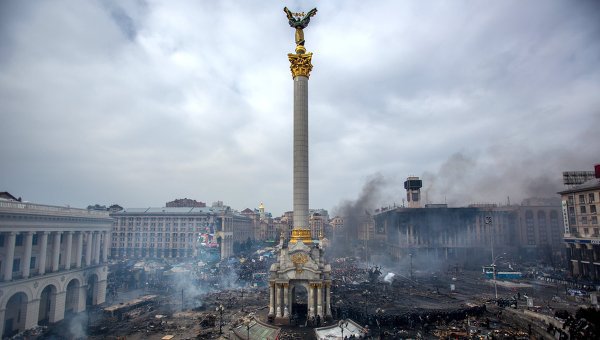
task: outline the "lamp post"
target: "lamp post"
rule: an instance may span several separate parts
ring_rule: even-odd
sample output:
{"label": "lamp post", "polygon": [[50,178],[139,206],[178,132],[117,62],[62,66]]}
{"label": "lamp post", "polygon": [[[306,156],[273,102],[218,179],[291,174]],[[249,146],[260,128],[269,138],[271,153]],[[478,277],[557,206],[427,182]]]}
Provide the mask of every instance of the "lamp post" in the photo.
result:
{"label": "lamp post", "polygon": [[252,323],[253,313],[251,313],[244,321],[243,323],[245,326],[247,330],[247,339],[250,340],[250,335],[249,333],[250,329],[255,325],[253,324]]}
{"label": "lamp post", "polygon": [[378,328],[378,331],[379,339],[381,339],[381,334],[380,319],[384,312],[385,312],[383,309],[379,308],[377,308],[375,314],[376,312],[376,320]]}
{"label": "lamp post", "polygon": [[344,330],[344,328],[347,328],[348,322],[348,321],[344,319],[339,321],[338,326],[340,327],[341,331],[341,338],[344,339],[344,334],[343,336]]}
{"label": "lamp post", "polygon": [[244,309],[244,290],[245,289],[241,288],[241,303],[242,305],[241,310],[243,313]]}
{"label": "lamp post", "polygon": [[[495,294],[495,298],[497,301],[498,297],[497,289],[496,274],[496,261],[499,259],[503,258],[502,255],[501,255],[494,257],[492,264],[493,276]],[[503,253],[503,255],[505,254],[507,253]]]}
{"label": "lamp post", "polygon": [[223,321],[222,323],[223,312],[225,308],[224,308],[222,304],[220,304],[217,308],[216,306],[216,311],[219,312],[220,316],[219,330],[219,334],[222,334],[222,329]]}

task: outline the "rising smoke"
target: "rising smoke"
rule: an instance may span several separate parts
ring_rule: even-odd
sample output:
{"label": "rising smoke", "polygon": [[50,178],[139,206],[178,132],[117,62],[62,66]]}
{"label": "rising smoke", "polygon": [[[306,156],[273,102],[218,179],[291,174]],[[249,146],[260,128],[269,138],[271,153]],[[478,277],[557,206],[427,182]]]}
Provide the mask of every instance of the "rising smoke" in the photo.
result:
{"label": "rising smoke", "polygon": [[593,171],[593,165],[599,162],[600,146],[591,146],[585,150],[555,149],[551,151],[539,152],[532,152],[525,146],[514,148],[503,146],[496,146],[491,148],[484,154],[461,152],[454,153],[439,167],[438,171],[434,173],[427,171],[423,173],[423,199],[425,203],[446,203],[450,206],[464,206],[474,203],[491,203],[506,204],[510,200],[511,204],[520,204],[523,199],[535,197],[557,197],[557,192],[563,189],[562,178],[562,172],[576,170]]}
{"label": "rising smoke", "polygon": [[[369,178],[363,186],[359,195],[355,200],[346,200],[342,202],[338,206],[333,209],[334,214],[343,218],[344,222],[344,229],[342,235],[336,235],[337,240],[333,242],[329,252],[336,256],[347,256],[352,249],[352,240],[349,238],[357,236],[359,226],[373,211],[380,203],[383,188],[388,185],[388,181],[380,174],[375,174]],[[344,242],[340,242],[339,237],[343,238]]]}

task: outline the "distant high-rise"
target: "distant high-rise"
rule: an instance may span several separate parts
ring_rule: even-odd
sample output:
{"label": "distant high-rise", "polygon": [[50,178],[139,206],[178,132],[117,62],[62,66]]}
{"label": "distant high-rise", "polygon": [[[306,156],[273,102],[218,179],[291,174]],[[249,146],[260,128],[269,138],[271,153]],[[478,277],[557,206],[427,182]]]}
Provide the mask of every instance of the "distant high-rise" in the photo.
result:
{"label": "distant high-rise", "polygon": [[406,189],[408,208],[421,208],[421,197],[420,190],[422,186],[422,180],[417,177],[412,176],[407,178],[407,179],[404,183],[404,188]]}

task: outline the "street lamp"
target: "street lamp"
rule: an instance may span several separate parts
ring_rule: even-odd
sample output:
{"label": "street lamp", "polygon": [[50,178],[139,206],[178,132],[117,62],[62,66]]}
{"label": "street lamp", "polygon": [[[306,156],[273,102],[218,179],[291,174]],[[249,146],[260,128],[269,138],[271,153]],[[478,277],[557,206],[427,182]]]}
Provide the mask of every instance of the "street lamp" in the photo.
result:
{"label": "street lamp", "polygon": [[244,309],[244,290],[245,289],[241,288],[241,303],[242,305],[241,310],[243,313]]}
{"label": "street lamp", "polygon": [[380,308],[377,308],[375,312],[376,314],[376,320],[378,328],[379,339],[381,339],[381,334],[380,319],[383,314],[384,314],[385,310]]}
{"label": "street lamp", "polygon": [[344,334],[343,336],[344,330],[344,328],[347,328],[349,321],[344,319],[339,321],[338,326],[340,327],[341,331],[341,338],[344,339]]}
{"label": "street lamp", "polygon": [[496,274],[496,261],[499,259],[504,258],[501,256],[507,254],[505,253],[501,254],[503,255],[496,256],[493,260],[492,264],[493,276],[494,286],[495,294],[495,298],[497,301],[498,297],[497,289]]}
{"label": "street lamp", "polygon": [[249,333],[250,329],[255,325],[252,322],[252,320],[253,314],[250,314],[244,321],[243,323],[245,326],[247,330],[247,339],[250,340],[250,337]]}
{"label": "street lamp", "polygon": [[220,304],[216,309],[217,312],[220,313],[219,333],[220,334],[222,334],[223,316],[223,312],[225,308],[224,308],[222,304]]}

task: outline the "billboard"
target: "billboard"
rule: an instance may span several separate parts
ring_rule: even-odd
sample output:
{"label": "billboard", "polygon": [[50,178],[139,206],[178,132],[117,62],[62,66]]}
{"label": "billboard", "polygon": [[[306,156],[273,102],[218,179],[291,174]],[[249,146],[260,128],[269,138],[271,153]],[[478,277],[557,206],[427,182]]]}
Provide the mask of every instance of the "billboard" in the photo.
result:
{"label": "billboard", "polygon": [[577,185],[582,184],[590,179],[596,178],[595,177],[595,172],[593,171],[566,171],[564,172],[563,173],[563,181],[564,185]]}
{"label": "billboard", "polygon": [[562,210],[564,226],[565,230],[565,234],[569,234],[570,233],[569,222],[568,209],[567,200],[562,200]]}

